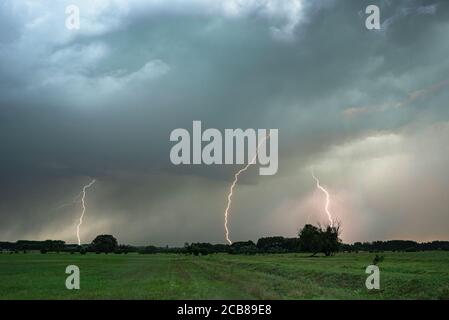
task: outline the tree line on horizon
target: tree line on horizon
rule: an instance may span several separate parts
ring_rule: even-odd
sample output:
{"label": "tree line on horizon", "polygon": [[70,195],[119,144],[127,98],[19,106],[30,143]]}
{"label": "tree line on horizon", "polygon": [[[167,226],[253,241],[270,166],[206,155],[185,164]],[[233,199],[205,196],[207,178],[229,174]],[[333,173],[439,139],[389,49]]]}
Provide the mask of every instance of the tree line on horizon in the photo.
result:
{"label": "tree line on horizon", "polygon": [[331,256],[338,251],[349,252],[367,251],[372,252],[395,251],[408,252],[442,250],[449,251],[449,241],[436,241],[420,243],[409,240],[394,240],[367,242],[356,242],[352,244],[343,244],[339,238],[340,230],[340,225],[322,227],[306,224],[299,232],[297,237],[287,238],[281,236],[263,237],[254,242],[250,240],[234,242],[230,245],[226,244],[196,243],[185,243],[183,247],[169,247],[145,246],[119,245],[117,239],[111,235],[99,235],[90,244],[84,245],[67,244],[61,240],[49,240],[41,241],[19,240],[15,242],[0,242],[0,253],[6,252],[13,253],[33,251],[39,251],[44,254],[50,252],[64,252],[85,254],[89,252],[94,253],[106,253],[125,254],[133,252],[144,254],[167,253],[189,254],[198,256],[217,253],[240,254],[246,254],[297,253],[307,252],[314,256],[321,253],[326,256]]}

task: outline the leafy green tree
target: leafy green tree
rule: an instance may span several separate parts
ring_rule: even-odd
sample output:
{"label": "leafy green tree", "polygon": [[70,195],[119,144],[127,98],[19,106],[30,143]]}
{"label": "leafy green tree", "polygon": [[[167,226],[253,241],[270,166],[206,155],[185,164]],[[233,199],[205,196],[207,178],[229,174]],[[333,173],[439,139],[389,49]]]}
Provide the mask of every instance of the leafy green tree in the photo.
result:
{"label": "leafy green tree", "polygon": [[340,245],[341,241],[339,238],[340,229],[340,225],[341,224],[337,223],[333,226],[327,226],[323,228],[307,224],[300,230],[299,235],[299,244],[302,251],[311,252],[313,257],[318,253],[322,253],[326,256],[330,256],[339,250]]}
{"label": "leafy green tree", "polygon": [[299,244],[301,251],[308,252],[312,253],[312,257],[313,256],[320,252],[322,246],[321,241],[320,233],[320,229],[310,224],[306,224],[299,232],[298,237],[299,235]]}
{"label": "leafy green tree", "polygon": [[118,247],[118,243],[116,238],[111,235],[99,235],[92,241],[91,246],[91,248],[96,252],[102,252],[107,253],[114,252]]}
{"label": "leafy green tree", "polygon": [[337,224],[333,226],[327,226],[323,229],[320,230],[321,244],[321,249],[320,251],[326,255],[324,256],[330,256],[332,255],[339,250],[340,242],[341,242],[339,238],[339,232],[340,227],[339,224]]}

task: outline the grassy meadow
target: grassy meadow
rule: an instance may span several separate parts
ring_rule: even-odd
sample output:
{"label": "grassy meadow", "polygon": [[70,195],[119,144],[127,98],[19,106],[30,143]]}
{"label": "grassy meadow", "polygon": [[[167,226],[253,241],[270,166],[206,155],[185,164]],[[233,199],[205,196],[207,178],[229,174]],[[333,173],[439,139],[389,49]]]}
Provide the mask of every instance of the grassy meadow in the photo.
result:
{"label": "grassy meadow", "polygon": [[[341,253],[331,257],[310,257],[305,254],[280,254],[251,256],[220,254],[199,257],[170,254],[141,255],[137,254],[120,255],[112,254],[45,254],[36,253],[0,254],[0,299],[449,299],[449,252],[433,252],[399,253],[387,252],[382,254],[386,259],[379,264],[381,272],[381,289],[368,291],[365,287],[365,268],[372,263],[374,253]],[[65,267],[72,264],[77,265],[81,271],[81,290],[66,290],[65,285]]]}

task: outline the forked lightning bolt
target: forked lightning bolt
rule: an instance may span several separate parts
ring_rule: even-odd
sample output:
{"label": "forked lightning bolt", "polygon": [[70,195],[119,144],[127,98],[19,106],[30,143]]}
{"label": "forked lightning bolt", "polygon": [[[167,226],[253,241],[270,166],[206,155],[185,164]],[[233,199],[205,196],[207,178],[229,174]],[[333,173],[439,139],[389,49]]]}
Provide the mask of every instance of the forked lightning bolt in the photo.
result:
{"label": "forked lightning bolt", "polygon": [[320,185],[320,183],[319,179],[315,176],[314,171],[312,168],[312,177],[315,179],[317,188],[321,190],[325,195],[326,196],[325,207],[325,211],[328,217],[330,224],[331,227],[333,227],[333,221],[332,216],[329,209],[330,201],[330,196],[328,192],[325,188]]}
{"label": "forked lightning bolt", "polygon": [[235,173],[233,182],[232,182],[227,198],[227,204],[226,208],[224,212],[225,222],[224,221],[225,235],[226,240],[229,244],[233,244],[229,237],[228,220],[228,218],[230,207],[232,203],[232,198],[234,189],[238,181],[240,174],[246,171],[251,165],[255,164],[258,153],[260,146],[269,138],[269,134],[260,141],[257,147],[256,152],[254,156],[250,162],[244,167]]}
{"label": "forked lightning bolt", "polygon": [[76,197],[75,196],[71,202],[64,203],[52,209],[53,210],[59,210],[66,207],[75,205],[76,203],[80,201],[80,198],[82,194],[82,192],[80,192]]}
{"label": "forked lightning bolt", "polygon": [[81,199],[82,207],[82,211],[81,215],[79,219],[79,222],[77,226],[76,231],[78,241],[78,245],[81,245],[80,234],[79,235],[80,230],[80,226],[82,225],[84,215],[86,211],[86,205],[85,200],[86,194],[86,190],[92,186],[96,181],[94,178],[90,183],[84,186],[81,193],[82,197]]}

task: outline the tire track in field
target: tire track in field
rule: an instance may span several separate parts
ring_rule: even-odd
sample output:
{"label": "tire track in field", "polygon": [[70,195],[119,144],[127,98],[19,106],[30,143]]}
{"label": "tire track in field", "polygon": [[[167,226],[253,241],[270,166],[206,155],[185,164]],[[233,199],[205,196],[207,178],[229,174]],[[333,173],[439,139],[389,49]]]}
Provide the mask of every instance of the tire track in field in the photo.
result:
{"label": "tire track in field", "polygon": [[[249,283],[246,279],[254,279],[257,274],[262,282],[267,282],[262,295],[256,298],[266,299],[266,289],[272,289],[279,299],[288,296],[303,297],[311,295],[310,290],[304,290],[307,288],[314,288],[313,296],[318,296],[324,292],[330,290],[339,290],[345,288],[348,290],[353,290],[359,287],[364,280],[363,276],[358,276],[350,273],[328,272],[308,270],[288,270],[288,268],[283,268],[275,262],[251,263],[239,261],[233,261],[225,259],[209,260],[209,265],[220,264],[231,266],[231,274],[234,269],[240,272],[249,273],[249,277],[245,278],[228,276],[229,272],[223,270],[220,274],[214,275],[224,281],[230,281],[240,285],[242,287],[247,287],[258,283],[257,279]],[[253,285],[249,292],[259,291]],[[207,270],[200,264],[200,268]],[[271,296],[269,298],[277,298]],[[336,296],[339,293],[335,292]]]}
{"label": "tire track in field", "polygon": [[[227,260],[225,264],[220,264],[221,261],[214,261],[199,260],[191,262],[196,265],[197,268],[202,270],[205,275],[211,280],[234,285],[234,287],[240,291],[244,291],[248,296],[254,299],[278,299],[282,298],[282,293],[275,290],[272,292],[268,292],[267,289],[268,285],[260,285],[265,281],[270,280],[265,277],[254,277],[254,272],[258,270],[238,269],[234,269],[232,265],[231,270],[226,270],[224,266],[229,264]],[[242,274],[234,274],[234,270],[237,273],[248,273],[248,277],[243,277]],[[269,277],[278,277],[275,275],[269,275]],[[248,281],[249,279],[253,281]]]}

